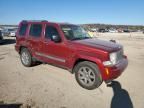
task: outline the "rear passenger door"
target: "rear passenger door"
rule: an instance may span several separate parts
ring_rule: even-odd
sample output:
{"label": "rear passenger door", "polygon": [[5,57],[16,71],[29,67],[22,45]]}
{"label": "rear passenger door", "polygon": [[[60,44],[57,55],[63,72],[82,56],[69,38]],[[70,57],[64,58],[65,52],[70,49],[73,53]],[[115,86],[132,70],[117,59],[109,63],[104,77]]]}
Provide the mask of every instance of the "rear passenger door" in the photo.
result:
{"label": "rear passenger door", "polygon": [[29,42],[27,42],[32,54],[34,55],[32,56],[37,56],[36,53],[41,51],[42,47],[42,40],[41,42],[42,38],[42,33],[43,35],[42,30],[43,24],[39,23],[32,23],[30,26],[28,39],[26,40]]}

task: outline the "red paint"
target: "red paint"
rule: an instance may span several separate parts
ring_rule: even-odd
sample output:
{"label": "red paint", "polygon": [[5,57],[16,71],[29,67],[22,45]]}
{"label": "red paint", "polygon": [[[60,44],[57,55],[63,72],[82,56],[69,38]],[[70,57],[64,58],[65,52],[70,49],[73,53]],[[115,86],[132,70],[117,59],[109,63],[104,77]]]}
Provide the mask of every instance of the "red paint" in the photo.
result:
{"label": "red paint", "polygon": [[[66,39],[63,32],[62,31],[59,23],[54,23],[43,21],[38,22],[28,21],[27,23],[29,27],[28,28],[25,36],[19,36],[19,29],[18,29],[16,37],[16,43],[15,48],[17,52],[21,52],[20,51],[21,46],[28,48],[31,53],[33,57],[41,61],[52,64],[57,65],[61,67],[63,67],[69,70],[73,70],[74,66],[78,59],[91,61],[97,64],[101,73],[103,80],[108,80],[116,78],[121,75],[121,74],[127,66],[128,65],[128,61],[126,57],[122,57],[124,58],[116,65],[111,67],[108,67],[109,73],[109,75],[106,74],[105,70],[105,66],[103,65],[103,61],[108,61],[109,59],[109,53],[114,52],[119,50],[119,48],[121,45],[110,42],[97,39],[91,39],[79,40],[71,41]],[[45,29],[46,25],[51,25],[55,27],[58,31],[60,35],[62,41],[60,43],[56,43],[54,42],[50,39],[45,39],[44,32],[45,34]],[[30,36],[29,35],[30,25],[36,23],[42,24],[42,30],[41,37],[36,39]],[[60,60],[56,60],[51,59],[37,55],[36,52],[38,52],[46,55],[51,56],[58,58],[62,59],[61,60],[65,60],[65,62],[61,62]],[[20,27],[23,22],[22,21],[19,25],[19,27]]]}

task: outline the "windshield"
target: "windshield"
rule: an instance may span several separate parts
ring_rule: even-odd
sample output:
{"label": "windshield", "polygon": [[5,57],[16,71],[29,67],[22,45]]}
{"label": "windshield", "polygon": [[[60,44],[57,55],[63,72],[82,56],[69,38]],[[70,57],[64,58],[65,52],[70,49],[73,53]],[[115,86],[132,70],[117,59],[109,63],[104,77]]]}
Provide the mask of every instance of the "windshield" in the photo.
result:
{"label": "windshield", "polygon": [[82,27],[74,25],[61,25],[62,30],[65,36],[68,40],[78,40],[91,38],[89,35]]}

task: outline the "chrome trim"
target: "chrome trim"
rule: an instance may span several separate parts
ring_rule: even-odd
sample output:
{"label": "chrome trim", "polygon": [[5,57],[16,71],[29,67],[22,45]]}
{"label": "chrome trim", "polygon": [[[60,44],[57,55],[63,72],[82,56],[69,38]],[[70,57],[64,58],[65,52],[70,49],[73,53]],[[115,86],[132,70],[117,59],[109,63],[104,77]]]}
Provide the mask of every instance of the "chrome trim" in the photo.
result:
{"label": "chrome trim", "polygon": [[66,63],[64,62],[67,60],[56,57],[44,54],[37,52],[36,51],[36,55],[42,56],[50,59],[62,62]]}

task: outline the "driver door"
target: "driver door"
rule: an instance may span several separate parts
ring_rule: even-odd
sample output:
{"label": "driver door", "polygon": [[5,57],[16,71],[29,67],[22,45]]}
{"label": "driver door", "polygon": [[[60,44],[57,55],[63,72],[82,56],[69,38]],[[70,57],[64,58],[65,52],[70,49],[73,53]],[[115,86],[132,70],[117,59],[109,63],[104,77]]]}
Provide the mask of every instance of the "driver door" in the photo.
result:
{"label": "driver door", "polygon": [[[70,56],[70,51],[68,46],[63,42],[62,37],[61,37],[59,32],[58,27],[57,25],[47,24],[45,28],[45,32],[43,42],[43,55],[46,61],[53,64],[60,66],[62,66],[66,67],[67,61]],[[57,43],[53,41],[52,40],[52,36],[54,36],[55,35],[60,36],[61,40],[62,41]]]}

